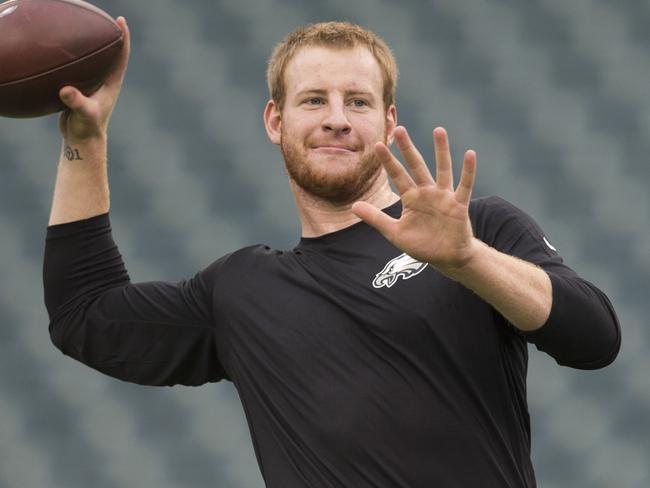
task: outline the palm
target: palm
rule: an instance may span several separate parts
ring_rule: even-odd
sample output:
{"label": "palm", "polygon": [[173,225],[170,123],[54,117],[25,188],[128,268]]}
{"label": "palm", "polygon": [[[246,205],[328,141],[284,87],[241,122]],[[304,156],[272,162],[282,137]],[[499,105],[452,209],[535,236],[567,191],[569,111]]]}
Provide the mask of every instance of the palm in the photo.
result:
{"label": "palm", "polygon": [[357,215],[376,228],[397,247],[414,258],[442,269],[461,266],[469,259],[473,238],[468,209],[475,172],[475,155],[473,151],[466,152],[460,183],[454,192],[451,160],[446,132],[441,128],[434,130],[434,140],[436,151],[436,177],[435,182],[424,160],[411,141],[405,129],[399,128],[395,133],[398,145],[411,171],[410,175],[383,143],[376,146],[377,152],[401,197],[403,209],[399,219],[393,219],[367,203],[361,202],[355,204],[354,210]]}
{"label": "palm", "polygon": [[61,113],[59,119],[59,128],[64,135],[77,140],[81,139],[85,139],[101,132],[101,129],[105,128],[106,118],[99,116],[99,104],[95,99],[98,95],[96,92],[93,97],[89,97],[85,107],[86,112],[75,111],[68,109]]}

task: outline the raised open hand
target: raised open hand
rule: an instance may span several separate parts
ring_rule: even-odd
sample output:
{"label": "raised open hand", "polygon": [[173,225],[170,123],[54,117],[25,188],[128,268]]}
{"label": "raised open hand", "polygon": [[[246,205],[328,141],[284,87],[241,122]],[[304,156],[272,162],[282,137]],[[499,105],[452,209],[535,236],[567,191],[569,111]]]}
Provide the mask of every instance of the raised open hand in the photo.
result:
{"label": "raised open hand", "polygon": [[377,142],[375,149],[402,200],[402,216],[397,220],[366,202],[356,202],[351,209],[360,218],[383,234],[389,241],[415,259],[428,263],[443,272],[458,270],[471,260],[476,246],[468,213],[468,209],[476,171],[476,153],[470,150],[465,153],[462,173],[458,187],[454,191],[452,164],[447,134],[441,126],[433,130],[436,162],[436,176],[435,181],[428,169],[425,161],[413,143],[404,127],[399,127],[394,131],[397,144],[411,173],[395,158],[385,144]]}

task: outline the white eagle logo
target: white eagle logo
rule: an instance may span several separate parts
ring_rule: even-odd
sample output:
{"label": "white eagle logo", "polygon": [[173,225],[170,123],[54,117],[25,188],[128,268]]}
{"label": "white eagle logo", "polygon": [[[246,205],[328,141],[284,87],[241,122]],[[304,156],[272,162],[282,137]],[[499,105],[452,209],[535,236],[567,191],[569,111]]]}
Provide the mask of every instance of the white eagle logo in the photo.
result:
{"label": "white eagle logo", "polygon": [[420,262],[405,253],[388,262],[382,270],[376,276],[372,284],[376,288],[386,287],[390,288],[397,282],[398,278],[409,279],[423,271],[428,264]]}

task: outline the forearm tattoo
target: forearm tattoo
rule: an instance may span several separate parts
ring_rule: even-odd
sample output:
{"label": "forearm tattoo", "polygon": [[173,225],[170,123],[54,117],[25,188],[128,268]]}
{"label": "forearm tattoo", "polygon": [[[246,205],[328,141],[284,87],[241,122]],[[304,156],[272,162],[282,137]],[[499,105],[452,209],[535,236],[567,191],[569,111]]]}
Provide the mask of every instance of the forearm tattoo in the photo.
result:
{"label": "forearm tattoo", "polygon": [[65,150],[64,155],[68,161],[78,160],[80,161],[84,159],[80,156],[79,150],[68,145],[65,148]]}

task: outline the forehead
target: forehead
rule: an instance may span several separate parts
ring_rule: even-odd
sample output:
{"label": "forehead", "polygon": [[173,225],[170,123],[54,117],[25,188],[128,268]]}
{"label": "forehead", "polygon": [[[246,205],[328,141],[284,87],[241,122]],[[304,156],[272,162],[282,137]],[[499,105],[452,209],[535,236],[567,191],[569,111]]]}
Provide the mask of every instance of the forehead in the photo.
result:
{"label": "forehead", "polygon": [[383,83],[381,69],[378,62],[369,50],[362,46],[338,49],[318,46],[310,46],[299,49],[286,66],[284,76],[286,89],[288,96],[307,90],[318,89],[335,89],[369,91],[374,92],[381,98]]}

